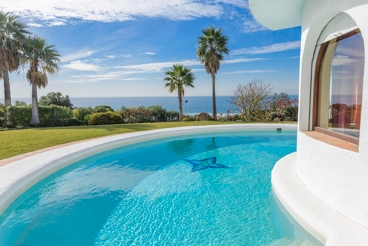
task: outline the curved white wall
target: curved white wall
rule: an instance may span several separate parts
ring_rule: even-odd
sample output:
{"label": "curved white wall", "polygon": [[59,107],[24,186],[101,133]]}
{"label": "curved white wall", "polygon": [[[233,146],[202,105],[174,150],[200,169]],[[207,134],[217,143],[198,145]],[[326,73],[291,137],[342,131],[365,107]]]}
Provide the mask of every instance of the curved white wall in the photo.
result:
{"label": "curved white wall", "polygon": [[[368,11],[368,4],[367,0],[306,0],[303,7],[302,24],[302,37],[299,91],[300,102],[299,119],[298,145],[297,150],[297,171],[300,178],[309,190],[319,198],[333,208],[354,221],[368,228],[368,19],[367,15]],[[337,14],[343,12],[351,16],[360,28],[365,45],[365,70],[363,86],[363,99],[359,149],[359,153],[354,152],[335,147],[309,137],[301,131],[307,131],[310,120],[309,108],[311,97],[310,89],[312,74],[312,61],[316,42],[324,26]]]}

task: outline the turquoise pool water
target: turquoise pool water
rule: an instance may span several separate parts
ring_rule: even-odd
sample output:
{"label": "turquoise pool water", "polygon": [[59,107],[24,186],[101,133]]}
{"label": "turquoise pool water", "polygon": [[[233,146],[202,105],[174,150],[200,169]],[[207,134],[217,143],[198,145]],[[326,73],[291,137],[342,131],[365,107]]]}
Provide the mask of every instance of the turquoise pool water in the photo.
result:
{"label": "turquoise pool water", "polygon": [[[127,146],[100,153],[77,162],[57,172],[36,184],[17,199],[0,217],[0,245],[235,245],[267,245],[282,237],[276,233],[271,214],[271,193],[270,174],[275,163],[282,157],[296,150],[296,132],[254,131],[195,135],[178,138],[170,138]],[[216,156],[216,163],[224,165],[229,168],[209,168],[192,173],[193,165],[185,160],[201,160]]]}

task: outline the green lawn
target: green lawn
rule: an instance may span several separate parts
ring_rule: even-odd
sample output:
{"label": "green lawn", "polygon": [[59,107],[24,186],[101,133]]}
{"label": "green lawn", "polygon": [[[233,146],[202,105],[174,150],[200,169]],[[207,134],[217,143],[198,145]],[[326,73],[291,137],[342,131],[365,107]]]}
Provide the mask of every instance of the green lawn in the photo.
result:
{"label": "green lawn", "polygon": [[82,140],[105,136],[116,134],[133,132],[165,128],[173,127],[188,126],[211,125],[240,123],[238,122],[227,122],[205,121],[198,122],[194,121],[187,122],[172,122],[150,123],[123,124],[115,125],[88,126],[72,127],[35,128],[29,129],[0,130],[0,160],[14,156],[41,149],[66,143]]}
{"label": "green lawn", "polygon": [[[149,123],[122,124],[116,125],[87,126],[71,127],[34,128],[26,129],[18,129],[0,130],[0,160],[41,149],[71,142],[94,138],[116,134],[150,130],[165,128],[189,126],[209,125],[230,124],[238,124],[243,122],[228,122],[206,121],[189,121],[187,122],[171,122]],[[295,124],[297,122],[282,122]],[[280,122],[270,122],[273,123],[282,123]]]}

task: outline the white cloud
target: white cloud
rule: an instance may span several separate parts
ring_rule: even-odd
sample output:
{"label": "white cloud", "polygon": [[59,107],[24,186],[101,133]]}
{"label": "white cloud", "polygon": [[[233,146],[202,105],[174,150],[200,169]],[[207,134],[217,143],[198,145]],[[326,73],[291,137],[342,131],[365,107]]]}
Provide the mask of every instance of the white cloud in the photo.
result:
{"label": "white cloud", "polygon": [[126,81],[137,81],[144,80],[146,79],[140,78],[136,77],[138,78],[125,78],[121,80]]}
{"label": "white cloud", "polygon": [[260,31],[263,31],[270,30],[268,29],[259,23],[251,17],[249,18],[247,18],[242,24],[242,31],[245,33],[252,33]]}
{"label": "white cloud", "polygon": [[62,55],[61,60],[61,62],[66,62],[75,60],[86,57],[90,56],[95,52],[88,50],[86,51],[82,51],[78,52],[65,55]]}
{"label": "white cloud", "polygon": [[[156,72],[160,72],[164,69],[166,68],[170,68],[174,65],[176,64],[180,64],[186,66],[203,66],[203,64],[201,64],[199,60],[195,60],[193,59],[191,60],[174,61],[155,63],[151,63],[132,65],[114,67],[114,69],[122,69],[126,70],[120,72],[125,74],[136,73]],[[240,63],[251,62],[261,60],[265,60],[265,58],[239,58],[235,59],[228,59],[223,61],[222,64],[227,64]],[[194,71],[196,70],[191,70]]]}
{"label": "white cloud", "polygon": [[109,59],[113,59],[117,57],[114,55],[104,55],[105,57]]}
{"label": "white cloud", "polygon": [[43,27],[43,25],[38,23],[29,23],[26,25],[30,26],[37,27]]}
{"label": "white cloud", "polygon": [[[80,60],[71,62],[70,64],[63,66],[72,69],[84,71],[94,71],[109,70],[112,72],[108,72],[99,74],[88,74],[70,76],[77,82],[80,83],[87,81],[112,80],[120,80],[131,81],[144,80],[143,78],[135,77],[130,78],[126,78],[127,75],[141,74],[154,73],[163,73],[164,70],[168,70],[170,68],[175,64],[181,64],[185,66],[202,66],[199,68],[192,69],[193,72],[204,72],[205,70],[199,60],[190,60],[174,61],[155,63],[149,63],[133,65],[122,66],[114,67],[100,67],[92,64],[88,64]],[[266,60],[263,58],[254,58],[250,59],[246,58],[240,58],[236,59],[229,59],[224,61],[223,63],[226,64],[249,62],[260,60]]]}
{"label": "white cloud", "polygon": [[146,55],[156,55],[156,53],[152,52],[145,52]]}
{"label": "white cloud", "polygon": [[[90,84],[91,82],[95,82],[104,81],[105,79],[99,79],[90,78],[86,79],[77,79],[63,80],[59,80],[56,82],[63,84]],[[106,80],[110,80],[111,79],[107,79]]]}
{"label": "white cloud", "polygon": [[70,64],[62,66],[64,67],[76,70],[85,71],[96,71],[100,70],[100,67],[95,65],[85,63],[79,60],[76,61],[72,61]]}
{"label": "white cloud", "polygon": [[88,62],[95,63],[99,63],[103,61],[108,60],[108,59],[95,58],[93,59],[89,59],[82,61],[86,63]]}
{"label": "white cloud", "polygon": [[116,72],[111,72],[109,73],[100,74],[92,75],[75,75],[70,77],[75,78],[88,78],[105,79],[115,79],[119,77],[120,75],[120,73]]}
{"label": "white cloud", "polygon": [[191,69],[192,72],[203,72],[207,71],[203,68],[201,69]]}
{"label": "white cloud", "polygon": [[131,57],[133,55],[129,54],[122,54],[122,57],[127,58]]}
{"label": "white cloud", "polygon": [[222,74],[228,74],[226,75],[233,74],[241,74],[256,73],[271,73],[278,72],[278,70],[242,70],[240,71],[226,72]]}
{"label": "white cloud", "polygon": [[92,0],[74,1],[76,0],[39,0],[35,1],[23,0],[2,0],[1,5],[5,11],[14,13],[22,18],[40,20],[50,26],[55,25],[62,25],[75,20],[109,22],[130,20],[140,16],[165,18],[173,20],[187,20],[204,17],[218,17],[222,15],[224,11],[223,4],[232,4],[238,6],[245,6],[244,1],[238,0],[233,1],[227,0],[223,0],[215,2],[204,0],[170,0],[172,1],[162,0],[149,1],[145,0],[108,0],[103,2]]}
{"label": "white cloud", "polygon": [[66,24],[66,21],[64,20],[57,20],[49,22],[46,24],[49,26],[61,26]]}
{"label": "white cloud", "polygon": [[267,60],[264,58],[238,58],[236,59],[231,59],[225,60],[221,63],[226,64],[241,63],[251,62],[256,61],[263,60]]}
{"label": "white cloud", "polygon": [[137,71],[145,71],[158,72],[165,68],[167,68],[171,67],[175,64],[181,64],[185,66],[190,66],[201,65],[199,61],[197,60],[182,60],[184,61],[170,62],[150,63],[134,65],[122,66],[117,67],[115,68],[122,69]]}
{"label": "white cloud", "polygon": [[289,42],[274,44],[269,46],[257,47],[238,49],[234,50],[230,53],[233,55],[249,54],[253,55],[260,54],[265,54],[269,53],[280,52],[289,50],[298,49],[300,48],[300,41],[292,41],[294,42]]}
{"label": "white cloud", "polygon": [[217,0],[217,2],[227,4],[236,6],[242,8],[248,8],[248,1],[246,0]]}

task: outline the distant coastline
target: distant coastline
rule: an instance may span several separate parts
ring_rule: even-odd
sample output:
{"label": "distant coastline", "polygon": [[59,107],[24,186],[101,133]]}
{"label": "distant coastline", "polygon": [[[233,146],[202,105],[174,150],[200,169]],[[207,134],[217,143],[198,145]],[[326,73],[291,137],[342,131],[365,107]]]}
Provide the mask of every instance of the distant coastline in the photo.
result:
{"label": "distant coastline", "polygon": [[[107,105],[111,107],[115,110],[117,110],[124,106],[128,108],[132,107],[147,106],[160,105],[168,110],[179,111],[178,106],[178,97],[70,97],[71,101],[75,107],[94,107],[100,105]],[[183,108],[184,114],[196,114],[203,112],[212,113],[212,96],[189,96],[183,98]],[[216,96],[217,110],[218,113],[226,114],[227,110],[231,110],[232,113],[238,113],[235,109],[229,102],[232,96]],[[13,105],[17,101],[23,101],[30,105],[31,101],[31,98],[12,98]],[[298,98],[298,95],[289,95],[292,100]]]}

